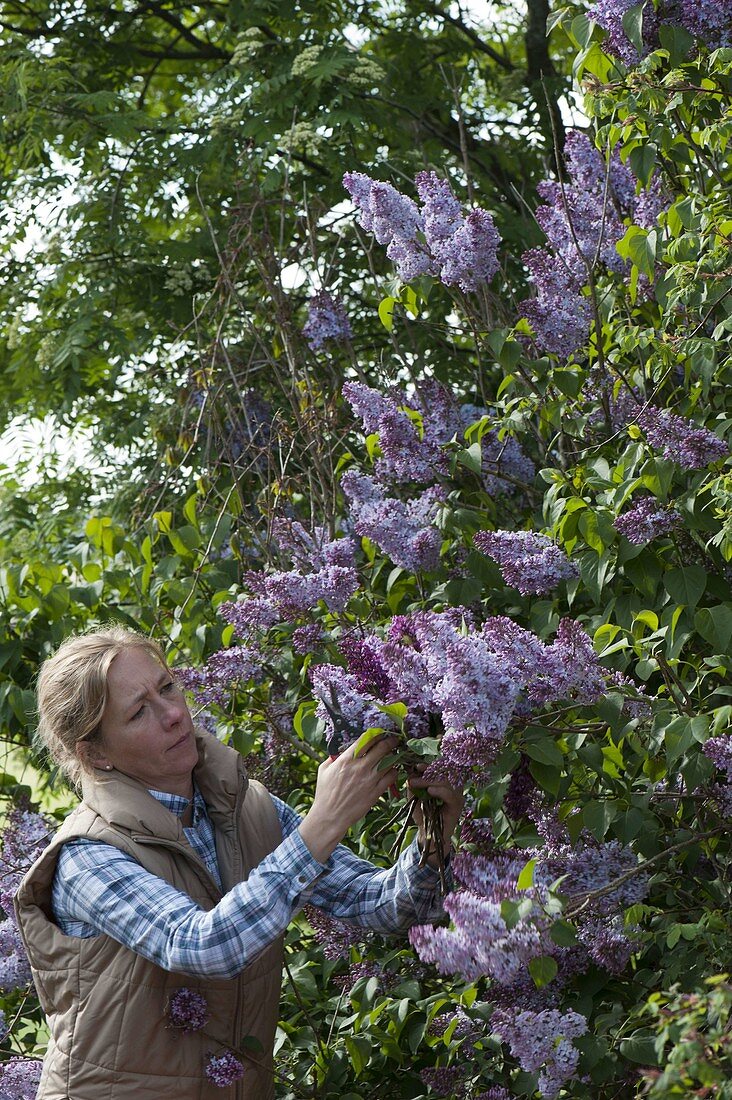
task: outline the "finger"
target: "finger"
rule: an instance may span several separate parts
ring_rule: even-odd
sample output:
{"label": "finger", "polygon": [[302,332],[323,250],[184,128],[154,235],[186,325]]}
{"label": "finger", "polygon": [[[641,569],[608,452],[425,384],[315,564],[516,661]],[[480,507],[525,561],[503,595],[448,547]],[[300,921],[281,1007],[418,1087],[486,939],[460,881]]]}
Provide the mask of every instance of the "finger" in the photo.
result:
{"label": "finger", "polygon": [[377,777],[378,781],[377,786],[382,793],[390,788],[389,787],[395,784],[398,777],[398,771],[396,768],[392,768],[386,771],[377,773]]}

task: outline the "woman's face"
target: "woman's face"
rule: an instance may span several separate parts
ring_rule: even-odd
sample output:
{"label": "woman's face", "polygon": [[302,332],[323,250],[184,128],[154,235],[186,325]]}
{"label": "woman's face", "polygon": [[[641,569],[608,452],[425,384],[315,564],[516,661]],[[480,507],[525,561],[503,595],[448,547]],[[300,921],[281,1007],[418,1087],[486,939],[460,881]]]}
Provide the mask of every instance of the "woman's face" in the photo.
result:
{"label": "woman's face", "polygon": [[192,720],[182,692],[171,676],[147,650],[130,647],[121,651],[112,662],[107,676],[108,698],[100,726],[101,739],[89,743],[89,757],[94,767],[107,770],[110,766],[142,782],[146,787],[190,798],[192,794],[192,770],[198,759]]}

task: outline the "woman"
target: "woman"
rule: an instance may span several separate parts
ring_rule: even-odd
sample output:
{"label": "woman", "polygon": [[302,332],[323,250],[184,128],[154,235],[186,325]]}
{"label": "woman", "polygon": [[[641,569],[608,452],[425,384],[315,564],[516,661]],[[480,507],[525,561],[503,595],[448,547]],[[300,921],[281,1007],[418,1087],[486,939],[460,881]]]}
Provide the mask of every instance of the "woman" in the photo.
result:
{"label": "woman", "polygon": [[[396,779],[395,768],[378,769],[393,746],[393,738],[380,738],[355,757],[352,748],[319,766],[314,801],[303,819],[246,775],[240,755],[194,726],[184,698],[156,642],[133,632],[116,627],[68,639],[41,668],[38,685],[39,736],[57,765],[81,789],[82,799],[23,881],[16,900],[17,914],[51,1035],[37,1100],[214,1100],[265,1100],[273,1095],[272,1055],[281,980],[283,934],[294,913],[308,901],[337,917],[386,934],[442,916],[434,852],[421,867],[421,835],[389,870],[380,870],[352,854],[339,843]],[[460,813],[463,796],[446,785],[426,788],[442,800],[446,845]],[[243,1075],[234,1080],[232,1050],[244,1065]]]}

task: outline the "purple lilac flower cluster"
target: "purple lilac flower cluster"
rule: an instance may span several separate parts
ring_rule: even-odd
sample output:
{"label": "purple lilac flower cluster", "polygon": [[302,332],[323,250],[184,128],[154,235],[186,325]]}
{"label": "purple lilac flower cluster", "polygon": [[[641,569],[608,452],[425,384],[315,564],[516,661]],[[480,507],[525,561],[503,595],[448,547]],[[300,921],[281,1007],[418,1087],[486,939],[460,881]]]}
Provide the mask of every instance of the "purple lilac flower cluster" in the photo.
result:
{"label": "purple lilac flower cluster", "polygon": [[380,989],[385,992],[395,985],[398,979],[397,974],[385,968],[382,964],[372,960],[365,960],[351,965],[345,974],[338,975],[333,980],[336,986],[349,992],[359,980],[377,978]]}
{"label": "purple lilac flower cluster", "polygon": [[611,687],[625,687],[621,677],[601,666],[590,638],[579,623],[570,619],[561,620],[553,643],[547,643],[506,617],[492,617],[478,629],[469,610],[458,607],[439,612],[415,612],[392,619],[384,639],[375,635],[361,637],[347,636],[342,647],[349,669],[323,664],[311,670],[315,693],[320,701],[318,711],[332,736],[332,690],[355,738],[368,725],[392,728],[387,716],[378,710],[378,703],[404,702],[421,732],[427,732],[430,714],[439,716],[444,730],[439,760],[430,765],[429,775],[464,782],[483,773],[495,757],[517,704],[533,709],[561,700],[571,700],[580,705],[595,702]]}
{"label": "purple lilac flower cluster", "polygon": [[621,60],[628,68],[637,65],[641,58],[657,46],[659,24],[668,24],[681,26],[693,36],[710,47],[717,48],[732,45],[732,21],[730,17],[729,0],[661,0],[657,6],[647,3],[643,10],[642,37],[643,48],[641,54],[628,37],[623,24],[623,17],[629,9],[635,5],[638,0],[597,0],[588,10],[588,17],[596,22],[606,33],[604,45],[607,52]]}
{"label": "purple lilac flower cluster", "polygon": [[181,1030],[185,1035],[199,1030],[204,1027],[209,1018],[207,1001],[203,995],[194,990],[187,988],[181,988],[172,995],[169,1001],[167,1010],[171,1027]]}
{"label": "purple lilac flower cluster", "polygon": [[244,1076],[244,1067],[240,1060],[230,1051],[225,1051],[218,1055],[211,1055],[205,1069],[205,1077],[214,1085],[221,1088],[227,1088],[235,1082]]}
{"label": "purple lilac flower cluster", "polygon": [[523,1069],[529,1072],[541,1071],[538,1080],[539,1093],[548,1100],[552,1100],[558,1095],[563,1085],[575,1076],[579,1058],[579,1052],[571,1040],[587,1033],[587,1021],[585,1017],[571,1010],[561,1014],[557,1009],[548,1009],[538,1012],[527,1010],[516,1013],[498,1009],[491,1018],[492,1027],[502,1040],[508,1043],[512,1053]]}
{"label": "purple lilac flower cluster", "polygon": [[309,669],[314,695],[318,701],[315,714],[325,725],[327,742],[331,752],[339,752],[358,739],[362,732],[369,728],[378,727],[390,730],[394,728],[394,723],[388,715],[379,710],[378,701],[369,693],[359,690],[357,678],[339,666],[331,664],[314,665]]}
{"label": "purple lilac flower cluster", "polygon": [[311,535],[300,522],[288,519],[274,521],[272,530],[281,553],[294,562],[295,568],[288,571],[251,571],[245,574],[244,581],[253,593],[253,597],[235,602],[227,601],[218,607],[219,616],[233,626],[238,637],[246,641],[253,640],[279,622],[315,607],[321,599],[331,610],[342,611],[359,585],[355,567],[355,546],[351,538],[329,538],[323,527],[316,527]]}
{"label": "purple lilac flower cluster", "polygon": [[474,1049],[474,1043],[483,1036],[483,1027],[465,1013],[463,1007],[459,1006],[454,1011],[442,1013],[435,1017],[430,1024],[429,1033],[434,1036],[442,1036],[449,1028],[451,1032],[451,1040],[461,1040],[461,1048],[464,1056],[470,1056]]}
{"label": "purple lilac flower cluster", "polygon": [[466,1078],[469,1072],[468,1066],[463,1065],[439,1066],[427,1068],[420,1071],[420,1078],[427,1087],[438,1096],[455,1098],[453,1100],[465,1100],[466,1094]]}
{"label": "purple lilac flower cluster", "polygon": [[728,784],[732,784],[732,736],[728,735],[710,737],[704,742],[703,751],[718,769],[724,773]]}
{"label": "purple lilac flower cluster", "polygon": [[625,232],[624,218],[630,218],[645,226],[652,225],[666,202],[659,183],[637,196],[636,178],[614,150],[607,163],[588,136],[578,131],[570,131],[564,148],[568,182],[543,181],[537,189],[544,202],[536,211],[536,217],[547,238],[547,246],[526,251],[523,259],[536,290],[536,296],[522,304],[523,314],[532,326],[537,343],[542,350],[567,358],[584,343],[589,333],[592,315],[590,301],[582,292],[590,271],[599,264],[612,271],[622,271],[626,268],[615,247]]}
{"label": "purple lilac flower cluster", "polygon": [[[551,815],[535,818],[545,844],[532,850],[486,849],[479,853],[463,851],[453,858],[453,869],[458,888],[444,901],[452,927],[417,926],[410,931],[410,939],[423,961],[434,963],[442,973],[455,973],[469,981],[488,976],[497,988],[523,995],[528,965],[533,958],[550,955],[559,958],[563,974],[584,972],[591,961],[617,974],[626,966],[634,948],[632,940],[621,919],[622,911],[647,896],[649,877],[640,870],[635,853],[615,840],[602,844],[586,832],[572,845],[565,828]],[[570,948],[560,948],[551,940],[550,921],[543,906],[556,880],[562,879],[562,892],[583,903],[577,919],[578,943]],[[522,900],[531,904],[511,929],[503,919],[501,902]],[[535,859],[533,887],[518,893],[516,882],[528,856]]]}
{"label": "purple lilac flower cluster", "polygon": [[661,409],[655,406],[647,406],[636,417],[638,424],[644,432],[651,446],[662,451],[664,457],[689,470],[702,468],[729,455],[729,445],[712,431],[666,409]]}
{"label": "purple lilac flower cluster", "polygon": [[[473,856],[463,852],[453,860],[454,875],[463,886],[447,895],[443,903],[453,927],[415,926],[409,932],[410,941],[423,961],[434,963],[442,974],[458,974],[468,982],[487,976],[500,986],[511,987],[519,980],[532,959],[556,952],[545,923],[534,908],[510,929],[501,913],[501,901],[518,900],[516,882],[527,857],[521,853],[496,852],[493,857]],[[522,897],[533,897],[533,891],[524,891]]]}
{"label": "purple lilac flower cluster", "polygon": [[729,445],[713,431],[687,418],[644,401],[637,389],[616,391],[612,378],[595,375],[591,377],[585,387],[584,396],[592,410],[589,419],[591,423],[596,423],[604,416],[598,405],[606,405],[612,432],[618,432],[632,424],[637,424],[645,434],[650,445],[663,452],[663,457],[689,470],[702,468],[729,455]]}
{"label": "purple lilac flower cluster", "polygon": [[40,1082],[43,1063],[39,1060],[14,1056],[0,1064],[0,1096],[5,1100],[35,1100]]}
{"label": "purple lilac flower cluster", "polygon": [[433,486],[407,502],[388,495],[384,487],[374,478],[350,468],[343,476],[341,484],[349,503],[356,533],[371,540],[398,565],[412,572],[429,571],[437,566],[442,538],[432,522],[439,507],[441,495],[440,488]]}
{"label": "purple lilac flower cluster", "polygon": [[313,295],[308,305],[308,318],[302,330],[311,350],[318,351],[328,343],[342,343],[351,339],[352,333],[349,319],[343,303],[328,292],[323,290]]}
{"label": "purple lilac flower cluster", "polygon": [[623,17],[629,9],[636,4],[638,0],[597,0],[587,11],[588,18],[595,21],[606,33],[605,46],[607,52],[618,58],[627,66],[633,66],[657,44],[657,36],[658,24],[653,5],[646,5],[643,12],[643,52],[640,56],[637,49],[630,41],[623,26]]}
{"label": "purple lilac flower cluster", "polygon": [[[288,571],[251,571],[243,578],[254,595],[244,600],[223,602],[218,609],[219,616],[233,627],[243,644],[223,649],[212,655],[202,667],[178,669],[176,673],[181,684],[202,706],[226,704],[233,684],[256,680],[261,676],[264,657],[259,644],[261,637],[274,625],[315,607],[322,600],[330,610],[341,611],[358,587],[353,539],[345,538],[329,539],[322,527],[309,534],[299,522],[279,519],[272,528],[282,552],[287,553],[298,567]],[[310,624],[295,631],[292,642],[298,652],[311,652],[323,635],[318,624]]]}
{"label": "purple lilac flower cluster", "polygon": [[[458,406],[450,392],[436,380],[424,380],[411,400],[402,390],[393,391],[387,396],[361,383],[345,383],[343,393],[367,433],[378,433],[381,455],[374,466],[379,479],[396,482],[429,482],[448,471],[448,463],[445,445],[455,437],[461,439],[469,425],[490,414],[487,409],[469,404]],[[481,439],[483,484],[487,492],[494,495],[513,491],[514,485],[500,474],[521,482],[532,482],[535,475],[535,467],[512,436],[501,439],[497,431],[491,429]],[[418,412],[419,426],[414,422]]]}
{"label": "purple lilac flower cluster", "polygon": [[256,646],[240,645],[218,651],[212,655],[204,665],[198,668],[189,667],[176,669],[176,678],[182,687],[192,694],[197,704],[204,706],[225,706],[228,700],[233,686],[258,679],[262,672],[262,653]]}
{"label": "purple lilac flower cluster", "polygon": [[447,181],[428,171],[418,173],[415,183],[422,207],[387,183],[376,181],[361,172],[346,173],[343,182],[359,212],[360,225],[387,248],[387,256],[394,261],[400,279],[407,282],[424,275],[439,277],[445,285],[458,287],[467,294],[488,283],[498,269],[497,251],[500,239],[491,215],[487,211],[477,208],[464,215]]}
{"label": "purple lilac flower cluster", "polygon": [[497,562],[506,583],[516,587],[522,595],[543,594],[552,590],[563,580],[575,578],[579,573],[578,567],[568,559],[565,553],[546,536],[530,531],[498,531],[479,531],[474,537],[474,544],[479,550]]}
{"label": "purple lilac flower cluster", "polygon": [[[589,897],[584,910],[588,917],[609,917],[643,899],[647,895],[649,882],[647,874],[639,870],[638,858],[632,849],[615,840],[600,843],[588,832],[583,832],[577,843],[551,843],[536,851],[541,863],[535,874],[535,882],[548,886],[560,876],[567,876],[561,892],[580,898]],[[596,898],[590,897],[594,892],[599,890],[608,891]],[[620,883],[612,890],[607,889],[616,880]]]}
{"label": "purple lilac flower cluster", "polygon": [[732,14],[728,0],[672,0],[669,4],[669,21],[676,17],[680,25],[711,48],[728,47],[732,46]]}
{"label": "purple lilac flower cluster", "polygon": [[2,850],[0,854],[0,907],[6,919],[0,921],[0,991],[7,992],[27,986],[31,980],[30,967],[20,933],[14,915],[13,898],[25,873],[48,843],[53,830],[46,818],[18,804],[7,815],[2,837]]}
{"label": "purple lilac flower cluster", "polygon": [[373,934],[367,930],[329,916],[323,911],[312,905],[304,906],[303,912],[311,926],[315,938],[321,946],[326,959],[333,961],[349,958],[351,947],[358,946],[368,943],[373,939]]}
{"label": "purple lilac flower cluster", "polygon": [[410,404],[405,394],[398,392],[388,397],[361,383],[345,383],[342,392],[356,415],[361,418],[366,433],[378,432],[382,455],[374,465],[378,478],[400,482],[418,482],[433,481],[436,474],[445,472],[447,468],[447,457],[439,445],[444,441],[427,432],[420,433],[414,422],[405,410]]}
{"label": "purple lilac flower cluster", "polygon": [[658,537],[668,534],[681,522],[682,516],[675,509],[659,506],[655,498],[650,496],[641,498],[626,512],[614,521],[615,528],[633,544],[643,545]]}

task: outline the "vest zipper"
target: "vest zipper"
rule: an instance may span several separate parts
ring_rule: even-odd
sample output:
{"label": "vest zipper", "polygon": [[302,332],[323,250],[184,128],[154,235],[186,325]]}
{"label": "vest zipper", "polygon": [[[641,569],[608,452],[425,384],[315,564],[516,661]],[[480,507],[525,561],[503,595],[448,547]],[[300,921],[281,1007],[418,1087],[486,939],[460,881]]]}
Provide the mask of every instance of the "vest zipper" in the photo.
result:
{"label": "vest zipper", "polygon": [[[240,840],[240,818],[248,783],[240,782],[233,816],[232,875],[234,882],[240,882],[243,871],[243,858]],[[242,1020],[242,981],[240,976],[237,982],[237,987],[234,1017],[234,1033],[232,1037],[233,1042],[238,1046],[238,1041],[241,1034]],[[243,1084],[239,1080],[236,1084],[236,1100],[244,1100]]]}

